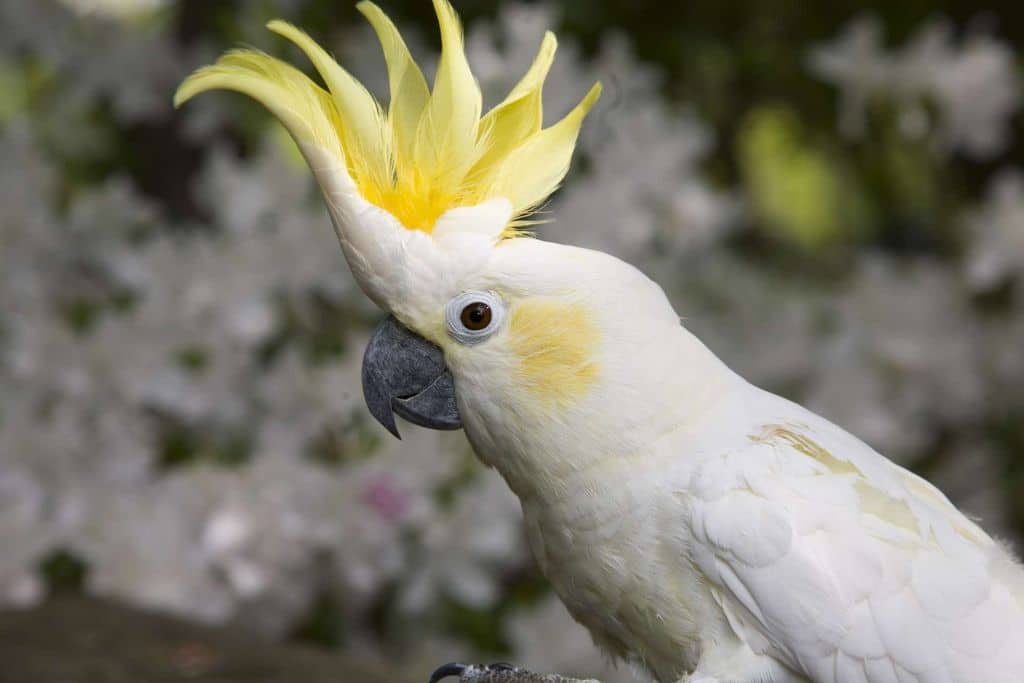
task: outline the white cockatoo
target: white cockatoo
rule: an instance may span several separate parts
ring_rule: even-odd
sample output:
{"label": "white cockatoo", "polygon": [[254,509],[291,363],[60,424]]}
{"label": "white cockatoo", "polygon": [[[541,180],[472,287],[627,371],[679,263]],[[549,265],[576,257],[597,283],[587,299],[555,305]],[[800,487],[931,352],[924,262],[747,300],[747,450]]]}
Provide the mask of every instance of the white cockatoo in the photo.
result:
{"label": "white cockatoo", "polygon": [[1024,572],[1009,552],[954,507],[940,491],[825,419],[742,380],[686,329],[660,287],[635,268],[604,253],[541,241],[521,232],[532,212],[555,190],[567,170],[582,120],[600,93],[596,84],[561,121],[542,129],[541,89],[557,43],[545,34],[535,61],[507,98],[481,117],[481,94],[466,60],[458,17],[446,0],[435,0],[443,48],[431,89],[392,22],[369,1],[358,5],[379,36],[388,68],[391,98],[385,109],[304,32],[282,21],[268,26],[306,52],[326,88],[276,58],[251,50],[233,51],[187,78],[175,96],[176,105],[212,88],[241,91],[265,105],[293,135],[322,189],[346,260],[364,292],[389,315],[373,336],[363,361],[364,394],[371,414],[397,435],[393,412],[420,426],[464,430],[480,460],[499,471],[521,502],[528,538],[537,563],[569,610],[608,653],[641,664],[660,682],[1010,683],[1024,681]]}

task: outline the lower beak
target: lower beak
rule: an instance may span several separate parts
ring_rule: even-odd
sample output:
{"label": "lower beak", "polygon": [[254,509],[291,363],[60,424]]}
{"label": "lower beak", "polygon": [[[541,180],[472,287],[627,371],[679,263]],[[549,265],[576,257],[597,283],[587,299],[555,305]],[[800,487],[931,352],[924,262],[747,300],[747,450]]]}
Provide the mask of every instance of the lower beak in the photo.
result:
{"label": "lower beak", "polygon": [[371,414],[396,437],[400,438],[394,418],[395,413],[414,424],[434,429],[449,430],[459,429],[462,425],[456,402],[454,381],[446,366],[442,350],[402,325],[392,316],[388,316],[375,330],[364,353],[362,375],[364,398]]}

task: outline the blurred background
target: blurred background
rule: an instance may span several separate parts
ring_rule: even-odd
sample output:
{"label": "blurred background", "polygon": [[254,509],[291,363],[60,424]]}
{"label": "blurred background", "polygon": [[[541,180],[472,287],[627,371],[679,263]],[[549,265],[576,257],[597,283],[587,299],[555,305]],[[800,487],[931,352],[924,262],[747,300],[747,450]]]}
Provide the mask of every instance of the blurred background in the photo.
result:
{"label": "blurred background", "polygon": [[[251,44],[309,69],[297,51],[262,27],[278,16],[304,27],[386,101],[386,75],[377,41],[348,0],[0,0],[0,633],[21,658],[34,646],[61,658],[69,636],[112,623],[158,643],[179,637],[140,616],[156,612],[215,627],[174,644],[166,680],[214,675],[231,655],[210,644],[226,633],[294,651],[327,650],[336,680],[356,680],[345,661],[392,681],[421,680],[443,661],[507,659],[543,670],[632,680],[629,671],[610,669],[552,596],[525,549],[518,504],[495,474],[476,464],[463,436],[403,427],[404,441],[392,440],[366,413],[358,380],[362,348],[380,313],[360,294],[344,264],[311,176],[281,128],[255,103],[233,93],[206,95],[175,112],[170,97],[183,76],[231,46]],[[561,47],[545,91],[548,114],[558,118],[599,78],[606,94],[586,124],[571,176],[550,204],[541,237],[603,249],[637,264],[665,287],[687,325],[748,379],[810,406],[934,482],[994,533],[1015,544],[1024,537],[1024,10],[1016,1],[794,2],[790,0],[570,0],[527,3],[498,0],[455,0],[465,20],[469,58],[491,105],[525,72],[545,28],[556,28]],[[380,0],[429,70],[438,48],[435,20],[427,0]],[[282,680],[319,680],[297,660]],[[101,659],[117,659],[128,640],[115,637]],[[272,680],[245,670],[217,681]]]}

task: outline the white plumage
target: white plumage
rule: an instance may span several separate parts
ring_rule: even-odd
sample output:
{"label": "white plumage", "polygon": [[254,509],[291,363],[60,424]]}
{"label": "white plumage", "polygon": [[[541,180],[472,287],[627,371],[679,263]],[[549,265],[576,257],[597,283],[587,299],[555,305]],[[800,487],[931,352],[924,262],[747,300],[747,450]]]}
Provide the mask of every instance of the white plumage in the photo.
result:
{"label": "white plumage", "polygon": [[[1010,683],[1024,678],[1024,575],[1010,554],[952,506],[941,492],[831,423],[738,377],[686,330],[659,287],[630,266],[604,254],[530,239],[515,239],[487,249],[478,211],[472,223],[430,246],[464,267],[451,269],[421,296],[404,288],[398,310],[413,329],[429,335],[443,319],[444,302],[467,291],[497,291],[508,307],[507,324],[484,343],[467,346],[436,335],[457,384],[459,409],[469,438],[481,460],[497,469],[520,498],[532,552],[561,599],[607,652],[647,668],[660,682]],[[520,314],[540,301],[573,317],[581,310],[593,319],[593,329],[559,329],[557,324],[527,326],[541,340],[530,354],[597,369],[568,401],[549,401],[523,366],[518,344]],[[594,337],[583,360],[562,348],[582,343],[577,337]],[[401,278],[380,282],[382,287],[403,287]],[[771,340],[750,340],[752,353]],[[457,256],[472,254],[470,268]]]}
{"label": "white plumage", "polygon": [[[503,247],[500,271],[537,282],[560,261],[566,299],[600,310],[605,372],[598,390],[565,415],[524,421],[514,387],[494,388],[495,367],[482,368],[492,392],[480,404],[500,404],[476,425],[470,416],[466,426],[482,457],[502,471],[522,500],[534,554],[570,610],[609,652],[645,664],[660,681],[795,681],[895,683],[1007,683],[1024,680],[1024,576],[1011,556],[927,482],[891,462],[837,426],[791,402],[751,386],[726,368],[681,325],[658,287],[622,263],[593,252],[526,242]],[[478,416],[475,394],[460,398],[467,415]]]}
{"label": "white plumage", "polygon": [[1024,617],[1020,575],[1005,551],[961,515],[934,487],[893,464],[835,426],[782,399],[750,388],[739,393],[752,443],[702,461],[693,471],[686,507],[695,565],[720,591],[718,599],[733,628],[746,643],[816,681],[928,682],[1019,681],[1024,670]]}

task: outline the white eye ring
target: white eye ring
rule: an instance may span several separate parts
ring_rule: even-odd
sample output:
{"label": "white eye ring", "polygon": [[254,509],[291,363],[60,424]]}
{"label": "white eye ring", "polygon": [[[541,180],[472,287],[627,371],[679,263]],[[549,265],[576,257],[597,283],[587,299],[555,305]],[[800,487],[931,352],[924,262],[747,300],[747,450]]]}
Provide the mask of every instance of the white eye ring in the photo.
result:
{"label": "white eye ring", "polygon": [[[505,304],[496,293],[489,291],[468,291],[460,294],[455,297],[447,304],[445,313],[447,328],[452,337],[464,344],[471,345],[483,342],[500,329],[503,323],[505,315]],[[464,324],[462,319],[463,311],[469,306],[476,303],[485,304],[490,310],[490,322],[483,329],[470,329]]]}

